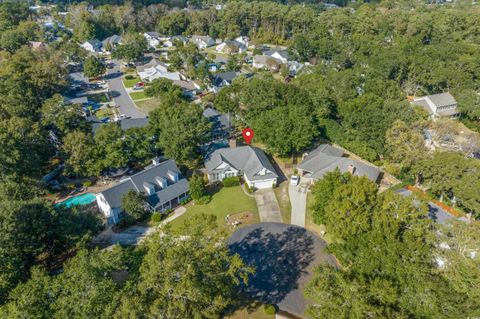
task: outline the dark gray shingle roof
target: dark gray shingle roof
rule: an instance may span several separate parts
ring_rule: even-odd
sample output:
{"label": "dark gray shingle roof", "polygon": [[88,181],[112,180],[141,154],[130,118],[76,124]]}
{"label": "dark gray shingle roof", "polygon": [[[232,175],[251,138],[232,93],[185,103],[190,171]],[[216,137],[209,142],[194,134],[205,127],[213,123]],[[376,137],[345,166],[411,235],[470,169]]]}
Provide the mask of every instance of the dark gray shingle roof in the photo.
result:
{"label": "dark gray shingle roof", "polygon": [[[155,185],[155,193],[147,197],[149,202],[154,207],[160,206],[174,199],[187,192],[189,188],[189,183],[181,174],[176,164],[173,160],[168,160],[157,165],[151,166],[140,172],[131,176],[125,180],[101,192],[106,200],[112,208],[120,207],[122,195],[132,189],[138,191],[145,192],[144,183]],[[168,186],[162,189],[156,180],[157,177],[166,177],[168,182]],[[174,183],[169,175],[171,172],[179,174],[179,180]]]}
{"label": "dark gray shingle roof", "polygon": [[[205,166],[209,173],[218,173],[225,169],[217,169],[218,166],[224,162],[236,169],[244,172],[248,179],[253,181],[257,180],[272,179],[278,177],[275,170],[263,151],[257,148],[249,146],[240,146],[242,147],[230,148],[224,148],[215,150],[205,161]],[[265,168],[268,172],[264,175],[257,174]]]}
{"label": "dark gray shingle roof", "polygon": [[372,181],[376,182],[379,176],[380,172],[377,167],[343,156],[344,152],[340,149],[327,144],[323,144],[308,154],[298,166],[298,168],[310,173],[312,178],[319,179],[323,177],[326,173],[331,172],[338,168],[343,173],[348,171],[351,164],[355,169],[353,175],[356,176],[365,176]]}

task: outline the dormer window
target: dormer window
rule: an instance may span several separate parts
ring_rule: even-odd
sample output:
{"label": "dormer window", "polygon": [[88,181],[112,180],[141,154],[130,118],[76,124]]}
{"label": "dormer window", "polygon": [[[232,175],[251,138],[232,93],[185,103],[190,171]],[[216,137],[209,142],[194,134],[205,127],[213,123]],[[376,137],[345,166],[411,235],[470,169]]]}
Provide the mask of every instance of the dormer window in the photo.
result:
{"label": "dormer window", "polygon": [[153,195],[155,192],[155,188],[154,184],[147,182],[146,181],[143,185],[143,186],[145,190],[148,195]]}
{"label": "dormer window", "polygon": [[155,180],[159,186],[163,189],[165,189],[168,185],[167,179],[165,177],[161,176],[156,176]]}
{"label": "dormer window", "polygon": [[177,172],[169,171],[168,170],[167,174],[171,181],[174,183],[178,182],[179,178],[179,174]]}

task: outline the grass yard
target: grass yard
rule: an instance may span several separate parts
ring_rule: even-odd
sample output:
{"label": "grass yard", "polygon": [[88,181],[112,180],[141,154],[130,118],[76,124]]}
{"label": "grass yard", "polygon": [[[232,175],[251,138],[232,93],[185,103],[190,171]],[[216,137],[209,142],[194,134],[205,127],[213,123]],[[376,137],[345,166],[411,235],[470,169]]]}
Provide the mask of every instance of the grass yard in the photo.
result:
{"label": "grass yard", "polygon": [[100,119],[104,117],[111,117],[115,115],[115,113],[113,109],[111,108],[100,108],[102,109],[98,109],[95,113],[96,117]]}
{"label": "grass yard", "polygon": [[288,189],[289,185],[289,181],[288,180],[283,182],[276,188],[274,188],[274,190],[281,212],[284,223],[288,223],[287,224],[291,223],[291,204],[289,198]]}
{"label": "grass yard", "polygon": [[130,93],[130,96],[134,101],[139,100],[146,99],[150,99],[150,97],[146,95],[145,91],[137,91],[139,92],[134,92]]}
{"label": "grass yard", "polygon": [[160,103],[160,100],[157,98],[150,98],[152,99],[145,100],[135,101],[136,106],[141,110],[147,114],[151,111],[159,107]]}
{"label": "grass yard", "polygon": [[205,205],[189,205],[186,213],[180,217],[169,223],[173,231],[178,231],[183,225],[184,221],[188,220],[191,216],[202,213],[211,214],[215,215],[217,218],[217,230],[232,233],[235,229],[225,221],[225,217],[230,214],[230,221],[235,219],[240,221],[243,223],[239,227],[259,222],[258,210],[256,204],[255,199],[246,195],[239,185],[235,187],[224,187],[218,192],[213,195],[211,202]]}
{"label": "grass yard", "polygon": [[126,79],[125,76],[122,80],[123,83],[126,88],[131,88],[137,83],[141,81],[139,77],[137,76],[136,76],[132,79]]}

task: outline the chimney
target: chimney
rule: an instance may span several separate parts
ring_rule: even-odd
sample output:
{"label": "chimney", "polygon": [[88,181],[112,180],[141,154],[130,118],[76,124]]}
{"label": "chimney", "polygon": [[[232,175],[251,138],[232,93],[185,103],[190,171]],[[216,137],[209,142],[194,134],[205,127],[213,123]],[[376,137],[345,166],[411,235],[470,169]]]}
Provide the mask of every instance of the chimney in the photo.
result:
{"label": "chimney", "polygon": [[152,164],[155,166],[159,165],[161,161],[159,156],[155,157],[152,159]]}
{"label": "chimney", "polygon": [[229,141],[229,146],[230,148],[234,148],[237,147],[237,143],[236,138],[231,138]]}
{"label": "chimney", "polygon": [[353,176],[355,172],[356,169],[355,166],[354,167],[351,163],[348,167],[348,172]]}

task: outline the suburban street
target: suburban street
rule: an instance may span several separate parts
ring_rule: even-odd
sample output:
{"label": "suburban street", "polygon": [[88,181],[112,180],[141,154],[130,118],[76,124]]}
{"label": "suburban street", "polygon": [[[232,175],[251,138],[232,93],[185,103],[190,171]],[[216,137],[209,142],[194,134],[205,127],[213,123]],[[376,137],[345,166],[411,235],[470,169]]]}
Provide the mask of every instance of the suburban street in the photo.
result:
{"label": "suburban street", "polygon": [[107,69],[107,75],[106,80],[111,91],[112,96],[114,101],[119,108],[121,114],[125,114],[128,118],[145,118],[147,115],[138,109],[137,109],[134,103],[128,94],[123,84],[121,79],[120,66],[120,61],[111,59],[111,61],[115,66],[111,69]]}

